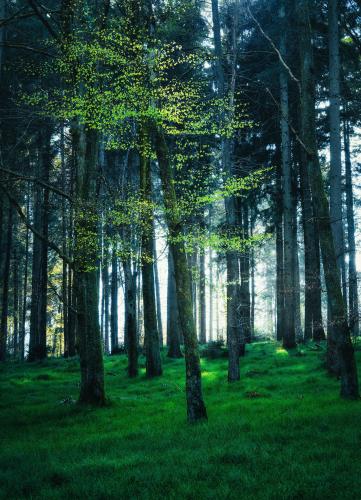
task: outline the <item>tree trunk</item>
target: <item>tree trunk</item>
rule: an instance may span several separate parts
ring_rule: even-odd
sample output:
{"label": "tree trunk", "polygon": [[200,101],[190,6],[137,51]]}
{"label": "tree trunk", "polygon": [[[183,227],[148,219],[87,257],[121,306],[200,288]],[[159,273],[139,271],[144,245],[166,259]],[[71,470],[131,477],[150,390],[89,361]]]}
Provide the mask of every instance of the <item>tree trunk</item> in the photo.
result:
{"label": "tree trunk", "polygon": [[5,361],[7,353],[8,327],[9,297],[10,268],[13,236],[13,209],[9,201],[7,223],[7,234],[5,242],[5,256],[2,275],[2,306],[1,311],[0,334],[0,361]]}
{"label": "tree trunk", "polygon": [[200,344],[204,344],[207,342],[206,329],[206,295],[205,272],[205,252],[204,248],[200,248],[200,257],[199,261],[200,265],[199,272],[199,300],[200,304],[199,323],[199,340]]}
{"label": "tree trunk", "polygon": [[111,352],[112,354],[116,353],[119,347],[118,336],[118,259],[115,246],[114,245],[112,251],[111,274],[111,309],[110,320],[111,342]]}
{"label": "tree trunk", "polygon": [[168,357],[173,358],[179,358],[183,357],[181,350],[181,330],[178,307],[175,278],[173,259],[171,251],[168,251],[168,274],[167,297],[167,333]]}
{"label": "tree trunk", "polygon": [[341,282],[337,262],[331,226],[329,207],[322,177],[318,154],[316,135],[315,104],[315,93],[312,45],[309,12],[309,0],[302,0],[297,3],[297,11],[299,22],[301,77],[301,107],[300,105],[302,127],[301,131],[303,144],[307,155],[307,167],[314,206],[315,215],[319,225],[321,249],[328,299],[330,306],[331,318],[333,325],[331,343],[336,346],[337,360],[340,368],[341,382],[341,396],[345,398],[354,399],[359,397],[357,371],[353,346],[351,341],[350,332],[347,322],[347,315],[342,295]]}
{"label": "tree trunk", "polygon": [[156,239],[154,237],[154,253],[153,257],[154,261],[154,268],[155,286],[156,300],[157,322],[157,326],[159,334],[159,339],[160,347],[163,347],[163,330],[162,317],[161,306],[160,287],[158,267],[158,263],[156,243]]}
{"label": "tree trunk", "polygon": [[155,130],[156,135],[155,139],[156,149],[160,171],[169,232],[169,247],[172,254],[174,265],[176,288],[180,320],[184,339],[186,371],[186,393],[188,422],[193,423],[208,418],[202,395],[201,372],[199,352],[196,329],[193,315],[191,281],[184,244],[179,237],[183,232],[182,224],[177,214],[177,201],[174,186],[173,172],[170,164],[166,142],[162,131]]}
{"label": "tree trunk", "polygon": [[[289,124],[289,103],[288,76],[285,69],[282,64],[280,68],[280,109],[281,115],[280,119],[283,189],[283,210],[284,232],[284,292],[285,310],[283,340],[283,345],[286,349],[296,347],[295,320],[295,311],[294,274],[294,226],[295,222],[293,216],[292,197],[292,174]],[[280,9],[281,32],[280,47],[280,51],[283,57],[286,57],[287,40],[285,2],[282,2]]]}
{"label": "tree trunk", "polygon": [[101,406],[105,404],[104,373],[101,337],[98,312],[99,300],[98,268],[99,264],[98,251],[97,186],[98,133],[79,125],[76,139],[78,160],[77,165],[76,193],[77,207],[75,218],[75,238],[76,242],[74,260],[74,282],[76,294],[77,330],[81,371],[81,381],[79,402],[96,406]]}
{"label": "tree trunk", "polygon": [[329,108],[330,136],[330,211],[331,227],[333,236],[338,268],[340,273],[344,299],[346,302],[346,270],[345,272],[343,219],[342,202],[342,174],[341,151],[341,138],[340,131],[341,127],[340,114],[340,62],[339,39],[339,11],[338,0],[328,0],[328,24],[329,46],[329,99],[330,103]]}
{"label": "tree trunk", "polygon": [[123,261],[124,281],[125,314],[125,322],[124,329],[127,333],[127,341],[126,345],[128,356],[128,376],[131,378],[138,376],[138,347],[137,324],[136,304],[137,284],[137,277],[136,272],[131,270],[131,261],[129,259]]}
{"label": "tree trunk", "polygon": [[282,188],[282,173],[281,168],[277,168],[276,189],[275,209],[276,239],[276,335],[277,341],[282,341],[283,337],[284,329],[285,307],[284,294],[284,255],[283,232],[283,211]]}
{"label": "tree trunk", "polygon": [[345,156],[346,178],[346,198],[347,220],[348,254],[349,252],[349,277],[348,275],[349,283],[349,320],[351,331],[355,337],[359,335],[359,321],[358,298],[356,259],[355,227],[354,214],[353,199],[352,170],[350,148],[349,125],[346,119],[344,125],[344,144]]}
{"label": "tree trunk", "polygon": [[141,194],[146,210],[143,216],[144,221],[142,229],[141,245],[142,271],[143,314],[144,320],[144,339],[146,362],[146,376],[150,378],[161,375],[162,371],[159,336],[157,324],[157,319],[154,272],[154,232],[153,219],[152,196],[151,169],[150,159],[146,156],[146,145],[147,135],[145,134],[143,138],[144,142],[144,153],[141,154],[140,171],[140,184]]}
{"label": "tree trunk", "polygon": [[[34,236],[33,245],[32,280],[31,313],[30,322],[29,361],[34,361],[46,358],[47,354],[47,341],[46,337],[47,325],[47,285],[48,263],[48,247],[46,242]],[[34,227],[47,239],[48,233],[49,190],[38,185],[35,187],[34,214]],[[48,183],[51,164],[51,131],[43,125],[44,129],[39,132],[38,147],[38,175],[44,182]]]}

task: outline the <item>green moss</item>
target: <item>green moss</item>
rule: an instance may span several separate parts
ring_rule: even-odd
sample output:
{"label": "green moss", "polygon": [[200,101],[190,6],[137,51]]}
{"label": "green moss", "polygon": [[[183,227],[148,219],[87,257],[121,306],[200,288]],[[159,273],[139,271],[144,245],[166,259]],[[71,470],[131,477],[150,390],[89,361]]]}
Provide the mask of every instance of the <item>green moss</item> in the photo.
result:
{"label": "green moss", "polygon": [[164,377],[146,381],[143,369],[138,380],[126,379],[126,360],[124,356],[106,358],[106,388],[111,403],[103,409],[80,407],[72,402],[78,395],[79,372],[74,372],[77,361],[51,360],[35,365],[7,364],[0,374],[1,393],[0,418],[0,498],[61,499],[65,498],[216,499],[222,498],[253,499],[358,499],[361,486],[359,467],[361,456],[360,403],[339,400],[339,382],[327,376],[322,368],[322,353],[305,347],[303,356],[287,355],[274,344],[261,343],[250,346],[246,357],[241,360],[241,380],[231,385],[227,383],[227,360],[202,360],[204,391],[209,417],[209,423],[189,427],[186,421],[184,382],[184,360],[166,360]]}

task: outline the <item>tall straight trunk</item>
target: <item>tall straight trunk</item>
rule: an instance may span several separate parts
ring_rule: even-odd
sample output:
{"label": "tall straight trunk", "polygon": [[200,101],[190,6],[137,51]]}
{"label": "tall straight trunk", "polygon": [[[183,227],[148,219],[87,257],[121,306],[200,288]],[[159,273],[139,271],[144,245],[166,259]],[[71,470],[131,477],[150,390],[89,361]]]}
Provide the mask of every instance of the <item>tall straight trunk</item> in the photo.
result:
{"label": "tall straight trunk", "polygon": [[156,244],[156,238],[154,238],[154,253],[153,257],[154,263],[154,272],[155,286],[156,300],[157,322],[157,326],[159,334],[159,338],[160,346],[163,347],[163,327],[161,307],[160,286],[159,278],[158,263],[157,251]]}
{"label": "tall straight trunk", "polygon": [[126,345],[128,357],[128,375],[130,378],[138,376],[138,347],[137,324],[136,304],[137,286],[137,276],[135,271],[132,271],[130,258],[126,260],[123,260],[124,282],[125,317],[124,331],[126,332],[127,340]]}
{"label": "tall straight trunk", "polygon": [[173,259],[171,251],[168,251],[168,269],[167,292],[167,333],[168,357],[173,358],[179,358],[183,357],[181,350],[181,330],[178,307],[175,277]]}
{"label": "tall straight trunk", "polygon": [[329,62],[329,101],[330,145],[330,211],[331,225],[337,261],[342,283],[344,300],[346,300],[346,271],[345,271],[343,217],[342,204],[342,174],[341,151],[341,135],[340,106],[341,102],[340,95],[340,63],[339,30],[338,26],[339,20],[339,0],[328,0],[328,30]]}
{"label": "tall straight trunk", "polygon": [[[251,331],[252,339],[256,338],[255,337],[255,301],[256,297],[255,278],[255,263],[254,248],[252,245],[250,255],[251,279],[251,310],[250,314],[251,320]],[[253,231],[254,223],[253,214],[251,213],[250,236],[253,237]],[[284,300],[281,304],[284,308]],[[282,255],[283,257],[283,252]],[[282,279],[283,281],[283,276]]]}
{"label": "tall straight trunk", "polygon": [[[63,318],[64,353],[64,357],[69,357],[69,324],[68,317],[69,313],[68,300],[68,264],[63,260],[62,267],[62,292]],[[65,150],[65,146],[64,125],[62,125],[61,130],[60,144],[61,152],[60,150],[61,161],[62,183],[62,190],[66,192],[66,173]],[[64,196],[62,199],[61,211],[62,217],[62,250],[64,254],[67,254],[67,216]]]}
{"label": "tall straight trunk", "polygon": [[313,57],[309,10],[309,0],[302,0],[297,3],[297,11],[299,23],[301,74],[301,103],[300,107],[301,115],[301,135],[307,158],[307,166],[310,182],[311,192],[314,204],[314,211],[319,225],[321,250],[328,300],[330,307],[331,319],[333,324],[331,342],[336,347],[337,359],[340,368],[341,384],[341,396],[345,398],[354,399],[359,397],[357,371],[354,352],[347,320],[347,313],[343,299],[339,272],[331,227],[329,207],[322,177],[318,154],[316,134],[315,103],[315,90],[313,64]]}
{"label": "tall straight trunk", "polygon": [[75,239],[76,243],[74,254],[74,281],[76,297],[77,331],[77,339],[79,347],[81,378],[79,402],[96,406],[102,406],[105,402],[103,357],[102,352],[102,342],[100,330],[98,309],[99,301],[99,291],[98,268],[99,264],[98,249],[97,193],[98,133],[80,125],[77,130],[74,130],[77,155],[77,165],[76,190],[77,208],[75,216]]}
{"label": "tall straight trunk", "polygon": [[[293,200],[292,185],[292,173],[289,123],[289,103],[288,76],[284,67],[281,64],[279,77],[280,85],[280,109],[281,115],[280,119],[281,137],[282,173],[283,183],[283,210],[284,232],[284,294],[285,312],[284,321],[283,344],[284,348],[292,348],[296,346],[295,317],[294,268],[295,264],[294,259],[294,231],[293,227],[295,223],[293,215],[292,198]],[[286,49],[287,45],[286,14],[285,2],[282,0],[280,8],[281,34],[280,45],[280,52],[285,59],[287,55]]]}
{"label": "tall straight trunk", "polygon": [[345,157],[346,179],[346,199],[347,221],[348,255],[349,254],[348,276],[349,284],[348,290],[349,304],[349,321],[351,330],[354,336],[359,336],[359,318],[358,295],[356,259],[355,227],[353,199],[352,173],[352,169],[350,149],[350,138],[349,123],[345,119],[344,126],[344,143]]}
{"label": "tall straight trunk", "polygon": [[19,275],[19,260],[19,253],[15,242],[13,253],[13,349],[14,357],[17,357],[19,350],[19,329],[20,307],[20,299],[19,294],[20,290]]}
{"label": "tall straight trunk", "polygon": [[199,310],[199,338],[200,344],[204,344],[207,342],[206,329],[206,290],[205,275],[206,277],[205,270],[206,272],[205,265],[205,252],[204,248],[200,248],[199,269],[199,301],[200,305]]}
{"label": "tall straight trunk", "polygon": [[104,244],[104,250],[102,272],[103,298],[103,334],[104,350],[106,354],[110,354],[109,335],[110,326],[109,309],[110,296],[109,291],[109,272],[108,249],[106,241]]}
{"label": "tall straight trunk", "polygon": [[285,309],[284,290],[284,254],[283,231],[283,215],[282,182],[282,172],[281,168],[277,168],[276,176],[276,196],[275,205],[276,203],[275,212],[276,236],[276,339],[282,342],[284,330]]}
{"label": "tall straight trunk", "polygon": [[305,277],[304,300],[304,339],[306,342],[312,339],[316,341],[325,340],[322,318],[321,289],[320,270],[319,233],[318,228],[318,224],[314,217],[314,212],[307,167],[307,155],[303,149],[298,148],[299,154],[300,188],[304,245],[304,273]]}
{"label": "tall straight trunk", "polygon": [[7,223],[7,235],[5,241],[5,252],[3,269],[2,274],[2,297],[0,325],[0,361],[5,361],[7,353],[8,327],[9,299],[10,266],[11,262],[11,258],[13,235],[13,209],[9,201]]}
{"label": "tall straight trunk", "polygon": [[[232,382],[240,379],[240,372],[239,361],[240,355],[242,334],[241,329],[238,304],[239,294],[239,279],[238,252],[232,251],[228,251],[226,256],[227,274],[227,341],[229,353],[228,364],[228,381]],[[221,98],[225,98],[225,77],[223,67],[223,60],[218,0],[212,0],[212,9],[213,31],[215,59],[216,79],[218,93]],[[234,166],[232,160],[233,144],[231,139],[225,138],[222,141],[222,166],[224,171],[231,177],[234,173]],[[236,226],[236,201],[233,196],[225,200],[226,222],[229,231],[232,232]]]}
{"label": "tall straight trunk", "polygon": [[[214,307],[213,298],[213,285],[214,287],[213,278],[213,251],[212,247],[209,247],[209,269],[208,267],[209,273],[209,340],[213,342],[213,305]],[[208,219],[209,231],[211,231],[212,222],[213,214],[213,209],[211,204],[209,210]]]}
{"label": "tall straight trunk", "polygon": [[[47,342],[46,338],[47,324],[47,285],[48,263],[48,247],[46,242],[34,236],[33,245],[32,278],[31,312],[30,321],[30,330],[29,351],[28,360],[32,361],[44,359],[47,355]],[[49,190],[39,185],[35,187],[34,214],[34,227],[47,238],[48,232]],[[48,183],[50,170],[51,158],[51,145],[50,147],[51,131],[43,125],[39,133],[37,162],[38,166],[38,175],[44,182]]]}
{"label": "tall straight trunk", "polygon": [[[20,330],[19,347],[20,357],[21,361],[24,361],[25,355],[25,341],[26,329],[27,307],[27,297],[28,281],[29,259],[29,248],[30,232],[28,228],[26,228],[25,243],[24,268],[23,289],[22,296],[23,294],[22,314]],[[30,191],[28,188],[26,203],[26,215],[29,219],[30,199]]]}
{"label": "tall straight trunk", "polygon": [[111,352],[112,354],[116,353],[119,347],[118,336],[118,262],[117,251],[114,245],[112,250],[111,273],[111,294],[110,292],[111,300],[110,329],[111,337]]}
{"label": "tall straight trunk", "polygon": [[160,174],[164,196],[164,202],[167,214],[167,221],[169,232],[169,247],[172,254],[174,266],[176,287],[180,321],[184,338],[186,373],[186,393],[188,421],[192,423],[208,417],[202,395],[201,370],[196,328],[193,315],[192,301],[191,278],[183,241],[179,237],[183,232],[182,223],[177,214],[177,200],[174,185],[173,173],[169,158],[167,145],[162,131],[155,130],[155,139],[156,151],[160,170]]}
{"label": "tall straight trunk", "polygon": [[[240,305],[241,309],[241,324],[243,332],[244,341],[247,343],[251,343],[251,308],[250,285],[250,250],[247,248],[240,256],[240,265],[241,287],[241,301]],[[241,211],[243,235],[245,241],[249,240],[249,221],[248,200],[243,198],[241,206]]]}
{"label": "tall straight trunk", "polygon": [[[154,377],[162,374],[162,367],[160,353],[160,346],[157,322],[154,270],[154,240],[153,209],[151,208],[152,198],[151,163],[145,152],[141,155],[140,170],[140,183],[141,195],[144,203],[148,203],[147,211],[144,215],[144,224],[141,238],[142,266],[142,286],[143,306],[144,328],[144,339],[146,362],[146,377]],[[147,135],[144,133],[143,141],[147,141]],[[147,147],[144,142],[144,149]]]}

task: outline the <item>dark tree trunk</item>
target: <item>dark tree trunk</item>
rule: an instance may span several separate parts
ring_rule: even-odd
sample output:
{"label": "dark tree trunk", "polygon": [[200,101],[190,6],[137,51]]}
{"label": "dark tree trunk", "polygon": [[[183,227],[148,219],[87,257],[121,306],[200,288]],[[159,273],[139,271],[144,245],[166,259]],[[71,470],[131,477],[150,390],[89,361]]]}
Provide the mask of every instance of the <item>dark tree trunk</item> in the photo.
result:
{"label": "dark tree trunk", "polygon": [[13,209],[9,202],[8,210],[7,225],[7,235],[5,241],[5,255],[2,276],[2,306],[1,311],[0,334],[0,361],[5,361],[7,353],[8,327],[9,299],[10,268],[12,247],[13,233]]}
{"label": "dark tree trunk", "polygon": [[168,274],[167,297],[167,335],[168,357],[173,358],[179,358],[183,357],[181,350],[181,333],[178,307],[176,291],[176,287],[174,269],[172,253],[169,250],[168,255]]}
{"label": "dark tree trunk", "polygon": [[354,216],[352,176],[352,169],[350,149],[349,125],[346,119],[344,125],[344,126],[344,144],[345,156],[346,178],[346,198],[347,220],[347,234],[348,242],[349,264],[348,275],[349,283],[349,321],[351,330],[354,336],[359,336],[359,316],[358,295],[356,257],[355,226]]}
{"label": "dark tree trunk", "polygon": [[100,334],[98,307],[99,303],[99,295],[98,268],[99,264],[98,251],[97,192],[97,175],[98,141],[97,132],[80,126],[76,133],[77,154],[78,160],[77,165],[76,198],[78,203],[75,219],[75,238],[76,242],[74,260],[74,282],[76,294],[77,330],[81,371],[81,381],[79,402],[96,406],[101,406],[105,404],[104,374],[101,333]]}
{"label": "dark tree trunk", "polygon": [[[329,207],[321,172],[318,155],[316,132],[315,107],[315,91],[311,34],[308,0],[302,0],[296,4],[299,22],[301,77],[301,106],[302,138],[307,157],[307,167],[314,206],[315,215],[319,225],[321,249],[327,292],[332,324],[332,335],[328,343],[335,347],[341,378],[341,396],[345,398],[354,399],[359,397],[357,371],[354,352],[347,320],[347,314],[342,294],[340,275],[338,270],[336,254],[332,234]],[[328,367],[333,365],[335,359],[333,355],[328,361]]]}
{"label": "dark tree trunk", "polygon": [[[26,328],[27,306],[27,298],[28,280],[29,258],[29,246],[30,232],[28,228],[26,228],[25,245],[24,267],[23,294],[22,314],[20,330],[19,348],[21,361],[24,361],[25,355],[25,342]],[[26,215],[29,219],[30,199],[30,194],[28,189],[26,205]]]}
{"label": "dark tree trunk", "polygon": [[153,257],[154,255],[154,243],[153,209],[149,208],[152,198],[151,167],[149,158],[142,154],[140,165],[140,181],[141,195],[145,203],[149,203],[147,211],[143,216],[145,221],[143,227],[141,242],[142,248],[142,283],[144,328],[144,340],[146,360],[146,373],[147,377],[154,377],[162,374],[162,367],[160,353],[160,348],[159,335],[157,325],[157,316],[155,290],[154,267]]}
{"label": "dark tree trunk", "polygon": [[283,240],[283,211],[282,188],[282,177],[281,168],[277,168],[276,188],[275,211],[276,237],[276,337],[279,342],[283,339],[285,310],[284,295],[284,282],[283,273],[284,263]]}
{"label": "dark tree trunk", "polygon": [[200,263],[199,272],[199,306],[200,304],[199,311],[199,340],[200,344],[204,344],[207,342],[206,329],[206,294],[205,271],[205,252],[204,248],[200,248],[200,252],[199,265]]}
{"label": "dark tree trunk", "polygon": [[108,251],[107,244],[105,241],[104,246],[104,250],[102,270],[103,299],[103,305],[102,303],[103,313],[103,334],[104,350],[106,354],[110,354],[109,337],[109,300],[110,296],[109,291],[109,270]]}
{"label": "dark tree trunk", "polygon": [[131,378],[138,376],[138,348],[137,325],[136,305],[137,283],[137,279],[136,272],[133,272],[131,268],[131,264],[130,260],[123,260],[124,280],[125,315],[125,322],[124,329],[126,333],[127,340],[126,345],[128,356],[128,376]]}
{"label": "dark tree trunk", "polygon": [[[34,361],[46,358],[47,354],[47,341],[46,337],[47,325],[47,301],[48,247],[46,242],[34,236],[33,245],[32,278],[31,312],[30,321],[30,333],[28,361]],[[49,190],[39,185],[35,186],[34,215],[34,227],[47,239],[48,233]],[[51,164],[51,144],[50,146],[51,133],[49,129],[45,128],[39,132],[38,151],[38,176],[48,184]]]}
{"label": "dark tree trunk", "polygon": [[188,421],[192,423],[208,418],[202,394],[201,373],[200,361],[196,329],[193,315],[191,281],[184,244],[179,237],[183,231],[182,224],[177,215],[177,200],[174,185],[173,173],[168,155],[168,150],[163,133],[155,129],[156,135],[155,141],[164,197],[164,202],[167,213],[167,221],[169,230],[170,250],[172,254],[174,265],[176,288],[180,321],[184,338],[186,373],[186,392]]}

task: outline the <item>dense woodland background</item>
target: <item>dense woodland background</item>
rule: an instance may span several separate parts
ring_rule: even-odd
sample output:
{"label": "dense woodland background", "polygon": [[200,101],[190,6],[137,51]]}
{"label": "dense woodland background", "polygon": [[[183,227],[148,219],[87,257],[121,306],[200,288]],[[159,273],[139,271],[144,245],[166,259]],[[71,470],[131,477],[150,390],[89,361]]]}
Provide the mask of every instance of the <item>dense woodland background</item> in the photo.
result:
{"label": "dense woodland background", "polygon": [[340,379],[342,398],[358,399],[358,385],[354,348],[359,332],[358,272],[359,210],[361,3],[357,0],[302,1],[284,0],[148,0],[81,0],[45,1],[0,0],[0,302],[1,306],[0,361],[33,362],[49,357],[80,357],[81,383],[79,401],[101,407],[105,402],[103,355],[126,354],[128,377],[139,376],[139,355],[144,356],[147,378],[163,375],[161,351],[171,358],[185,358],[187,414],[190,423],[207,417],[201,383],[200,351],[228,356],[228,382],[239,381],[242,361],[250,343],[261,340],[281,341],[286,350],[311,341],[321,351],[326,340],[326,369]]}

